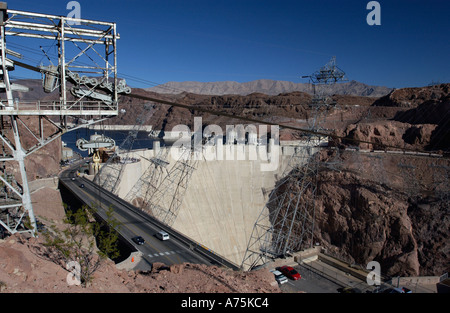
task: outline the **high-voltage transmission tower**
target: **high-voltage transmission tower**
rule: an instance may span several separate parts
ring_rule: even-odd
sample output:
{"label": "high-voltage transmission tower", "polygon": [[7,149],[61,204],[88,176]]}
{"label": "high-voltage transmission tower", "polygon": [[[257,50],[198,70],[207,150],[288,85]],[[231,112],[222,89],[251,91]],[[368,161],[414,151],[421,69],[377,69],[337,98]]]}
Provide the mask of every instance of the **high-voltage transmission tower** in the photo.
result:
{"label": "high-voltage transmission tower", "polygon": [[144,172],[127,194],[124,199],[135,206],[140,208],[145,211],[149,211],[148,207],[151,201],[151,197],[156,191],[164,176],[168,172],[167,167],[169,166],[168,155],[170,149],[166,148],[159,148],[159,152],[154,146],[154,156],[148,160],[149,164],[146,168]]}
{"label": "high-voltage transmission tower", "polygon": [[178,214],[182,201],[187,190],[189,181],[196,168],[197,161],[189,147],[175,147],[172,149],[179,149],[179,157],[171,167],[168,155],[171,148],[167,147],[162,147],[159,151],[155,151],[155,156],[148,160],[150,164],[124,199],[155,217],[160,221],[167,225],[172,226]]}
{"label": "high-voltage transmission tower", "polygon": [[150,198],[149,207],[150,212],[159,220],[165,224],[172,226],[178,214],[191,177],[196,168],[197,161],[193,154],[191,148],[186,147],[176,148],[176,149],[180,149],[180,155],[178,159],[162,180],[157,188]]}
{"label": "high-voltage transmission tower", "polygon": [[[6,3],[0,1],[0,89],[1,93],[0,114],[1,123],[0,140],[2,144],[0,178],[2,184],[0,196],[0,224],[8,233],[27,232],[36,233],[36,219],[33,211],[25,166],[25,158],[65,133],[103,120],[118,115],[118,95],[132,92],[125,82],[117,78],[117,52],[116,45],[119,38],[115,23],[69,18],[61,16],[27,12],[8,9]],[[44,91],[49,94],[46,102],[37,99],[24,101],[15,94],[16,91],[26,91],[27,87],[12,83],[10,73],[17,67],[40,73]],[[46,65],[27,57],[27,53],[40,54]],[[57,54],[49,53],[53,47]],[[35,144],[29,144],[31,137]],[[15,176],[14,171],[20,175]]]}
{"label": "high-voltage transmission tower", "polygon": [[310,75],[302,76],[302,78],[309,78],[312,84],[313,88],[313,97],[309,107],[321,108],[319,107],[333,105],[330,100],[329,96],[325,87],[338,82],[348,81],[344,72],[338,67],[336,62],[336,58],[333,56],[329,62],[317,71]]}
{"label": "high-voltage transmission tower", "polygon": [[[302,144],[296,147],[281,178],[270,193],[267,203],[261,212],[254,225],[241,266],[245,270],[250,270],[265,264],[271,259],[277,258],[313,245],[313,240],[315,216],[315,197],[317,186],[317,179],[320,166],[328,166],[321,163],[319,157],[321,137],[305,134],[305,139]],[[329,63],[316,72],[309,76],[314,85],[314,95],[310,105],[313,115],[309,125],[309,130],[316,132],[320,130],[322,118],[326,111],[325,107],[329,105],[323,93],[317,94],[318,89],[316,85],[323,86],[346,80],[344,72],[337,68],[334,56]],[[336,163],[331,165],[335,167]]]}

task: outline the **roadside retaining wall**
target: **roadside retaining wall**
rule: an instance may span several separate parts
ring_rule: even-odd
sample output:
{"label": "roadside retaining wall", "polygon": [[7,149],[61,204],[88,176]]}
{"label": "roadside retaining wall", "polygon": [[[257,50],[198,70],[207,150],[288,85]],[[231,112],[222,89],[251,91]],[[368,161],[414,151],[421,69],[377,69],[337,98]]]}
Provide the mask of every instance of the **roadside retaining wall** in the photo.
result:
{"label": "roadside retaining wall", "polygon": [[418,284],[419,285],[434,285],[438,283],[439,283],[439,276],[419,276],[415,277],[405,277],[393,278],[393,284],[396,284],[397,280],[399,286],[404,285]]}
{"label": "roadside retaining wall", "polygon": [[121,262],[117,264],[116,263],[116,268],[118,268],[120,270],[125,270],[130,271],[128,270],[133,270],[138,263],[142,260],[142,253],[138,251],[134,252],[132,252],[128,258]]}
{"label": "roadside retaining wall", "polygon": [[31,193],[32,193],[40,189],[45,187],[55,189],[55,191],[58,187],[59,179],[58,177],[49,177],[51,178],[37,179],[39,180],[29,181],[28,184],[30,192]]}

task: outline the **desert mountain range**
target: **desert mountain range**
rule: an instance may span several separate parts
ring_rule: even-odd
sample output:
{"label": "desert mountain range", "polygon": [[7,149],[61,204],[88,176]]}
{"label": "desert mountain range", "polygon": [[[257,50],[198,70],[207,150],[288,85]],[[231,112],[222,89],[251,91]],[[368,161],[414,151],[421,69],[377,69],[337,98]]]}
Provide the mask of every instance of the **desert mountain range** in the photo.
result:
{"label": "desert mountain range", "polygon": [[[146,91],[160,94],[175,95],[186,93],[190,93],[200,95],[213,95],[217,96],[228,95],[239,95],[243,96],[255,93],[259,93],[273,96],[285,93],[298,92],[303,92],[312,95],[314,94],[314,86],[309,83],[296,83],[288,81],[279,81],[264,79],[242,83],[231,81],[207,82],[184,81],[186,82],[169,82],[153,87],[143,89]],[[373,86],[352,80],[353,81],[323,86],[316,86],[317,93],[322,93],[326,95],[344,95],[377,98],[385,96],[392,92],[395,89],[382,86]],[[14,92],[15,96],[23,100],[34,100],[38,99],[47,100],[52,97],[43,91],[41,79],[21,79],[14,82],[29,88],[29,92]]]}
{"label": "desert mountain range", "polygon": [[[247,95],[253,93],[261,93],[269,95],[277,95],[281,93],[288,93],[298,91],[313,94],[314,92],[313,85],[309,83],[296,83],[288,81],[279,81],[263,79],[243,83],[239,83],[234,81],[202,82],[187,81],[183,82],[170,82],[146,89],[148,91],[167,94],[176,94],[184,92],[205,95]],[[352,80],[348,82],[325,86],[321,90],[326,94],[331,95],[335,94],[344,95],[379,97],[386,95],[392,91],[392,88],[380,86],[372,86]]]}

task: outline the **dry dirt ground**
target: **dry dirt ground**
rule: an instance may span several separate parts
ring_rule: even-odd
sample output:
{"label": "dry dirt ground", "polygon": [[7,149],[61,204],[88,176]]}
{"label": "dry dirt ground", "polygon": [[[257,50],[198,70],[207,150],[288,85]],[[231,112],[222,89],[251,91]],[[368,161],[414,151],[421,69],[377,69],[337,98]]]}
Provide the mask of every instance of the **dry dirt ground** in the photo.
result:
{"label": "dry dirt ground", "polygon": [[[43,238],[28,238],[23,235],[14,235],[0,241],[0,292],[5,293],[145,293],[281,293],[273,275],[267,269],[256,271],[250,273],[235,271],[219,267],[194,264],[182,264],[170,266],[155,263],[151,272],[142,272],[119,270],[111,260],[106,260],[94,275],[94,279],[90,285],[84,288],[80,286],[68,284],[67,279],[69,272],[61,266],[45,258],[39,252],[43,247]],[[64,213],[61,199],[58,191],[50,188],[43,188],[32,194],[32,199],[38,219],[47,224],[52,223],[57,226],[61,226]]]}

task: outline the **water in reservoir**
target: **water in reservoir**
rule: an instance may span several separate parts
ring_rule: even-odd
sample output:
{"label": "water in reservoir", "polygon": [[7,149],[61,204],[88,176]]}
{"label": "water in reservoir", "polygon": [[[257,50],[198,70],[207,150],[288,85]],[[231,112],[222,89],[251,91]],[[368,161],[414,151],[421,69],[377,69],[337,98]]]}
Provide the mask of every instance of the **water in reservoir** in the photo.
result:
{"label": "water in reservoir", "polygon": [[[83,138],[90,141],[90,136],[96,134],[102,134],[115,140],[117,146],[121,146],[125,139],[129,136],[130,132],[129,130],[104,130],[82,129],[78,130],[70,131],[62,136],[62,141],[66,144],[68,148],[71,148],[74,152],[79,154],[84,157],[88,156],[88,151],[81,151],[77,148],[76,143],[77,140]],[[139,131],[136,138],[133,143],[132,148],[133,150],[140,149],[153,149],[153,141],[161,141],[161,146],[166,145],[162,139],[157,139],[147,136],[150,134],[145,131]]]}

